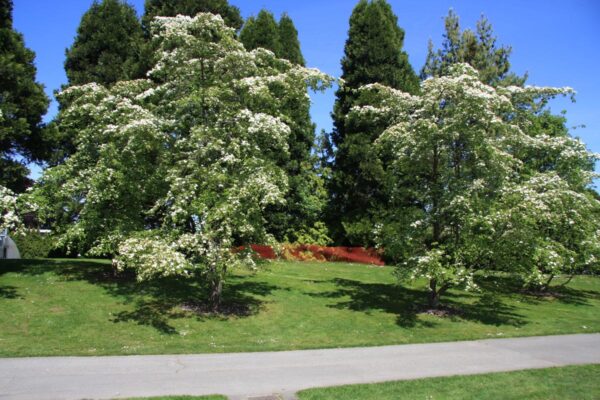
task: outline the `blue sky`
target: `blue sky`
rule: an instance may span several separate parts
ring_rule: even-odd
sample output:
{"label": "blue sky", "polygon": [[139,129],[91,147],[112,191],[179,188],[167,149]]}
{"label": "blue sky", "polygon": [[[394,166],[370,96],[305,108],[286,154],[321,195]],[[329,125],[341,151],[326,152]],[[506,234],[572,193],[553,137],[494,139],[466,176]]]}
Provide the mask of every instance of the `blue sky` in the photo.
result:
{"label": "blue sky", "polygon": [[[591,150],[600,153],[600,44],[600,0],[508,0],[500,1],[388,0],[399,19],[399,24],[406,32],[404,50],[408,53],[411,64],[418,72],[424,63],[429,39],[438,47],[442,40],[444,17],[452,7],[460,17],[462,28],[473,27],[482,13],[491,21],[500,44],[510,45],[513,49],[511,60],[513,71],[519,74],[529,73],[528,84],[544,86],[571,86],[578,92],[575,105],[566,100],[556,100],[550,105],[553,111],[567,110],[568,126],[586,125],[573,130],[572,135],[581,137]],[[340,63],[347,34],[349,17],[356,0],[263,0],[259,1],[241,0],[229,0],[239,7],[244,17],[257,14],[263,6],[278,16],[285,11],[291,16],[298,30],[302,48],[307,64],[337,77],[341,74]],[[35,51],[39,82],[43,83],[49,96],[66,81],[63,65],[65,49],[72,44],[81,17],[93,0],[14,0],[14,27],[24,34],[26,45]],[[333,89],[324,94],[313,95],[312,115],[319,129],[332,130],[330,114],[334,100]],[[129,0],[141,16],[144,0]],[[51,119],[57,111],[54,102],[45,119]],[[38,175],[39,168],[34,168],[33,177]]]}

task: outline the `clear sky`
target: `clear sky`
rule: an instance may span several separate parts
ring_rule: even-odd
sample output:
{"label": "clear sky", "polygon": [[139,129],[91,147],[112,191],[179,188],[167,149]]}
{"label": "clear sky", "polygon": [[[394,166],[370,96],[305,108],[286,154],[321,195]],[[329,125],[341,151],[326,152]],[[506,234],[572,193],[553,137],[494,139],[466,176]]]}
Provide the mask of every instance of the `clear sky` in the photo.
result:
{"label": "clear sky", "polygon": [[[591,150],[600,153],[600,0],[454,0],[388,0],[399,19],[399,24],[406,32],[404,48],[414,69],[418,72],[425,61],[428,40],[432,39],[437,49],[442,41],[444,17],[452,7],[459,16],[463,28],[474,28],[478,18],[483,14],[490,20],[500,44],[510,45],[513,50],[511,60],[512,70],[518,74],[529,73],[528,84],[544,86],[571,86],[578,92],[576,104],[572,104],[566,100],[556,100],[550,105],[553,111],[567,110],[568,126],[586,126],[572,130],[572,135],[581,137]],[[298,30],[302,49],[308,66],[318,68],[336,77],[341,76],[340,63],[347,34],[349,17],[356,0],[230,0],[230,3],[239,7],[244,18],[257,14],[264,6],[277,16],[286,11],[292,18]],[[24,34],[26,45],[36,53],[37,80],[45,85],[47,94],[53,98],[53,91],[66,81],[63,66],[65,51],[72,43],[82,15],[91,5],[92,0],[14,0],[14,27]],[[333,89],[324,94],[313,95],[312,115],[319,128],[330,131],[332,124],[330,116],[334,100]],[[129,0],[141,16],[144,0]],[[57,111],[54,102],[45,120],[51,119]],[[35,168],[32,176],[37,176],[39,169]]]}

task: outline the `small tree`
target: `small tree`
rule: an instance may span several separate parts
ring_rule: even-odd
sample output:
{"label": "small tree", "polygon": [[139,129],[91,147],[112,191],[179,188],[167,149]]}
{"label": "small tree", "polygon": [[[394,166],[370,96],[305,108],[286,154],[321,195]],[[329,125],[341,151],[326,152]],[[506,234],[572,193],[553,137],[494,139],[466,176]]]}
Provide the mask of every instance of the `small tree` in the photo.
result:
{"label": "small tree", "polygon": [[[481,82],[476,71],[467,64],[456,64],[445,77],[426,79],[421,86],[421,95],[415,96],[380,85],[369,85],[362,89],[362,107],[355,108],[349,118],[376,120],[388,126],[377,142],[380,148],[392,161],[387,171],[391,200],[388,208],[392,211],[391,223],[379,227],[380,242],[399,262],[398,273],[405,279],[428,278],[429,306],[438,307],[441,296],[452,286],[461,285],[473,287],[473,272],[479,268],[493,267],[495,262],[517,245],[517,236],[504,238],[503,246],[481,246],[484,242],[489,244],[497,223],[488,221],[493,210],[510,210],[509,192],[525,190],[536,182],[519,173],[523,161],[517,157],[519,147],[536,146],[536,141],[525,133],[515,115],[514,103],[519,103],[523,96],[547,97],[569,92],[569,89],[508,87],[496,89]],[[568,204],[583,215],[590,215],[585,202],[566,201],[578,194],[579,187],[556,175],[543,175],[540,179],[559,179],[560,183],[555,186],[563,205]],[[573,156],[569,141],[565,141],[560,148],[564,157],[593,158],[584,148]],[[554,250],[560,245],[571,248],[569,235],[558,232],[553,241]],[[529,233],[537,238],[544,235],[541,219]],[[591,175],[573,163],[572,173],[589,180]],[[587,227],[575,240],[593,240]],[[533,258],[544,243],[537,242],[531,245],[537,250],[523,256]],[[520,266],[503,263],[506,268],[522,273]],[[516,218],[527,218],[526,214],[516,211],[508,213]],[[561,218],[554,207],[551,218]],[[548,260],[539,260],[548,266]],[[520,235],[525,231],[515,229]]]}
{"label": "small tree", "polygon": [[231,252],[236,245],[265,239],[264,209],[269,205],[281,202],[287,188],[287,177],[277,163],[279,155],[286,152],[290,128],[286,123],[284,103],[306,99],[306,85],[321,89],[330,79],[317,71],[293,65],[262,49],[249,52],[237,41],[234,29],[226,26],[220,16],[199,13],[196,17],[157,18],[152,26],[160,58],[146,80],[121,82],[109,88],[94,84],[70,88],[61,94],[69,105],[61,120],[62,128],[77,134],[77,151],[63,164],[47,170],[35,194],[42,206],[41,214],[60,222],[56,228],[63,243],[83,253],[117,255],[117,266],[134,268],[141,280],[170,275],[197,277],[209,285],[212,306],[218,308],[225,275],[236,265],[252,265],[252,260],[244,253]]}

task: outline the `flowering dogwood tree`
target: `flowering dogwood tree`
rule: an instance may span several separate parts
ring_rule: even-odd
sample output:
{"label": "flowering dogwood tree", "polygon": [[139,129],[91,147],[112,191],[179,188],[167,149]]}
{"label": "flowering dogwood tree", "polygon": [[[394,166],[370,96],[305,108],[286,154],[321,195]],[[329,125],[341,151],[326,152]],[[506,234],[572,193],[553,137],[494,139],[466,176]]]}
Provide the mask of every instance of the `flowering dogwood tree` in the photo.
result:
{"label": "flowering dogwood tree", "polygon": [[276,58],[270,51],[259,49],[249,52],[237,40],[234,30],[226,26],[220,16],[199,13],[196,17],[156,18],[152,24],[153,38],[158,49],[156,66],[148,73],[148,79],[122,82],[108,88],[93,84],[69,88],[60,95],[65,107],[60,116],[61,129],[74,135],[77,151],[65,163],[46,171],[34,196],[42,206],[40,211],[47,219],[56,221],[62,243],[75,251],[101,255],[115,255],[118,268],[134,268],[140,280],[161,276],[201,277],[210,287],[212,305],[218,308],[225,274],[237,264],[252,265],[252,259],[245,253],[232,251],[236,245],[265,239],[263,212],[266,206],[283,202],[288,179],[277,163],[278,157],[287,151],[287,139],[292,118],[284,113],[290,103],[303,104],[308,101],[307,86],[318,91],[330,84],[330,78],[316,70],[304,68]]}
{"label": "flowering dogwood tree", "polygon": [[22,227],[21,219],[19,217],[18,196],[9,189],[1,185],[0,186],[0,232],[3,232],[4,230],[13,231],[21,229]]}
{"label": "flowering dogwood tree", "polygon": [[[422,82],[420,95],[415,96],[377,84],[361,88],[362,106],[355,107],[349,118],[367,118],[380,120],[387,128],[378,140],[383,159],[389,160],[387,171],[389,179],[390,211],[388,222],[376,228],[382,244],[400,263],[398,273],[406,279],[428,278],[430,307],[437,307],[441,295],[455,284],[474,288],[473,270],[492,266],[495,259],[510,259],[505,255],[513,251],[520,240],[527,240],[527,252],[520,253],[521,258],[502,263],[507,268],[514,261],[519,261],[513,267],[518,271],[527,270],[527,276],[532,278],[534,264],[538,272],[555,271],[554,264],[564,265],[575,262],[576,242],[595,240],[596,231],[588,224],[597,224],[594,218],[584,221],[599,206],[580,192],[590,182],[592,174],[579,166],[593,161],[596,157],[570,137],[556,140],[545,137],[530,138],[518,115],[514,104],[522,104],[525,97],[542,98],[571,93],[570,89],[521,87],[494,88],[481,82],[475,70],[465,63],[453,66],[450,76],[428,79]],[[533,174],[519,155],[527,149],[539,152],[553,146],[557,168]],[[508,231],[499,231],[499,225],[508,226]],[[565,224],[570,227],[569,232],[561,231]],[[494,233],[502,237],[494,242]]]}

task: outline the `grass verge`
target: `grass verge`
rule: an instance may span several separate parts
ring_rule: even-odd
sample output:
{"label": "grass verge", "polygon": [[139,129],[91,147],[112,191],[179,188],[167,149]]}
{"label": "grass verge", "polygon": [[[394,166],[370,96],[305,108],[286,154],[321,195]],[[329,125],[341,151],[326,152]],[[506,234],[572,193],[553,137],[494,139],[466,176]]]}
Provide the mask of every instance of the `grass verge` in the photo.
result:
{"label": "grass verge", "polygon": [[363,385],[354,385],[306,390],[298,393],[299,400],[330,400],[336,399],[352,400],[356,399],[367,400],[373,399],[382,400],[420,399],[439,400],[459,399],[464,400],[495,400],[499,399],[530,400],[572,400],[598,399],[600,395],[600,365],[585,365],[554,368],[477,375],[434,378]]}

